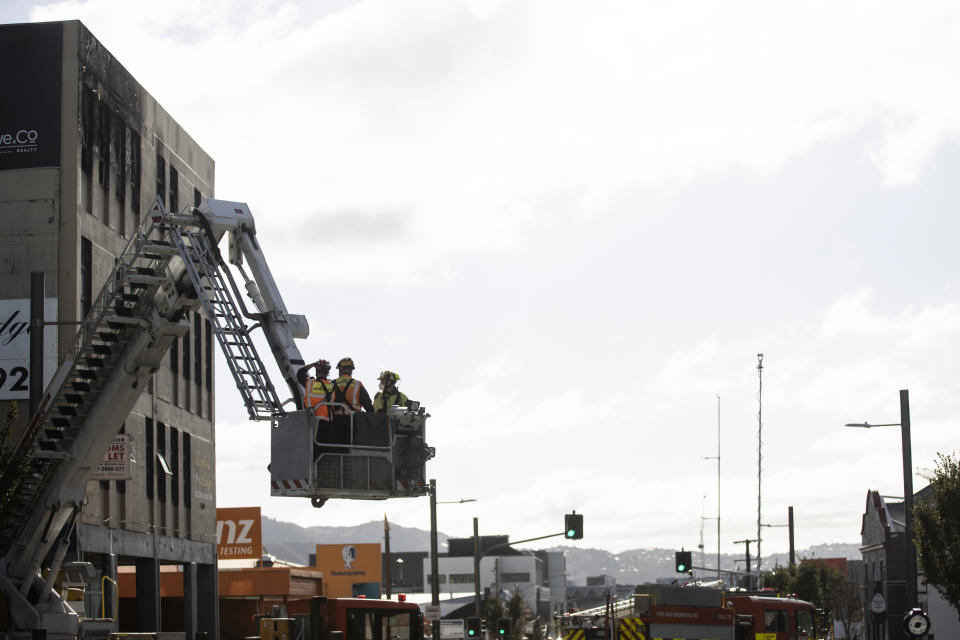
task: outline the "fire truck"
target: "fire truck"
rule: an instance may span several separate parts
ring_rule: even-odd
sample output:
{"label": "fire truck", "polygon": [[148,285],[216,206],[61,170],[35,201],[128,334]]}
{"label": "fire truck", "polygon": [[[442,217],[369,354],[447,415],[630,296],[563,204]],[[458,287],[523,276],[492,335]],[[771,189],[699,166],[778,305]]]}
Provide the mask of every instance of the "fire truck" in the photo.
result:
{"label": "fire truck", "polygon": [[678,640],[812,640],[817,639],[813,604],[801,600],[740,594],[709,587],[682,587],[662,585],[640,585],[631,599],[610,603],[602,607],[563,614],[556,620],[562,640],[648,640],[668,638]]}
{"label": "fire truck", "polygon": [[[7,614],[12,637],[30,637],[31,630],[44,629],[48,638],[103,638],[115,629],[114,621],[79,616],[65,590],[62,568],[68,545],[68,536],[82,509],[86,486],[99,461],[175,340],[188,332],[187,312],[203,308],[251,420],[270,422],[271,458],[284,463],[271,465],[271,495],[306,497],[317,507],[330,498],[379,499],[428,495],[425,462],[435,454],[425,441],[426,411],[415,403],[407,407],[391,407],[387,414],[366,415],[343,410],[347,437],[330,443],[313,411],[305,410],[297,372],[305,363],[294,340],[307,338],[310,330],[305,316],[289,313],[258,242],[253,216],[246,203],[209,199],[179,212],[167,212],[159,198],[122,252],[39,403],[15,449],[15,458],[26,462],[0,470],[0,486],[17,488],[0,520],[0,614]],[[285,401],[272,383],[254,342],[255,334],[265,339],[291,397]],[[227,261],[217,245],[228,235]]]}

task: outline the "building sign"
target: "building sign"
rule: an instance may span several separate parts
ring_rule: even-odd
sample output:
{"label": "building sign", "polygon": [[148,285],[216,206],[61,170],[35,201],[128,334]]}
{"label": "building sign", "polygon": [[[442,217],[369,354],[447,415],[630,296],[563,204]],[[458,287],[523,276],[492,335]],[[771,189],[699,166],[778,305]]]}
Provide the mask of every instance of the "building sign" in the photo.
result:
{"label": "building sign", "polygon": [[3,79],[3,98],[0,102],[0,170],[60,166],[60,117],[63,26],[59,23],[34,23],[30,24],[0,25],[0,75]]}
{"label": "building sign", "polygon": [[[30,299],[9,299],[0,301],[0,400],[29,399],[30,374],[29,367],[30,341],[29,334]],[[44,327],[43,354],[44,369],[43,376],[44,387],[49,383],[57,366],[57,334],[55,326]],[[44,302],[44,318],[51,321],[57,318],[57,298],[47,298]]]}
{"label": "building sign", "polygon": [[322,570],[326,597],[352,597],[354,584],[373,583],[378,585],[382,582],[381,575],[381,548],[379,543],[363,543],[359,544],[328,544],[316,546],[316,567]]}
{"label": "building sign", "polygon": [[128,480],[132,479],[130,460],[131,445],[128,434],[117,434],[98,465],[96,470],[92,477],[93,480]]}
{"label": "building sign", "polygon": [[260,507],[246,507],[242,508],[217,508],[217,547],[218,559],[222,560],[233,559],[255,559],[260,560],[262,556],[262,543],[261,514]]}

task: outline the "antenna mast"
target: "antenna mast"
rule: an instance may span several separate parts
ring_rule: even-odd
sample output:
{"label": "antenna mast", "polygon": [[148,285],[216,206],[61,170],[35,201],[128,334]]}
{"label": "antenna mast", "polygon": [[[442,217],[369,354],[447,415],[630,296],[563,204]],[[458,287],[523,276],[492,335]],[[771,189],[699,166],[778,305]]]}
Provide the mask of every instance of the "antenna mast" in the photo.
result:
{"label": "antenna mast", "polygon": [[758,490],[756,556],[757,578],[757,587],[762,589],[761,570],[761,544],[762,510],[761,490],[762,484],[762,387],[763,353],[757,354],[758,362],[757,366],[759,386],[758,395]]}

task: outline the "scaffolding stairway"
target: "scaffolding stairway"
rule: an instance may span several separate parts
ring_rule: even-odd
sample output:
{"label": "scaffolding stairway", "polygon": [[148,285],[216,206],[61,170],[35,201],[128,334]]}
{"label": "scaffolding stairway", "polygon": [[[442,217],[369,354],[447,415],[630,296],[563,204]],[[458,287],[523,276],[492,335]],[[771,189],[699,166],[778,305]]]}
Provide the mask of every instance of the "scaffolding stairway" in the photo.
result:
{"label": "scaffolding stairway", "polygon": [[19,484],[0,516],[0,554],[6,554],[39,504],[45,490],[63,464],[72,458],[72,445],[89,426],[87,419],[98,403],[112,401],[101,394],[115,372],[115,365],[122,360],[126,349],[131,348],[133,335],[148,326],[158,288],[167,280],[164,274],[177,249],[161,238],[150,218],[146,216],[117,260],[115,267],[79,329],[62,363],[42,397],[38,408],[12,454],[11,460],[20,462],[3,468],[0,484],[4,487]]}
{"label": "scaffolding stairway", "polygon": [[[253,343],[249,327],[245,324],[240,297],[229,270],[222,262],[215,242],[207,236],[203,228],[198,226],[183,225],[171,227],[169,236],[184,262],[187,271],[206,313],[251,420],[275,420],[284,413],[281,402]],[[227,286],[226,278],[230,279],[231,288]]]}

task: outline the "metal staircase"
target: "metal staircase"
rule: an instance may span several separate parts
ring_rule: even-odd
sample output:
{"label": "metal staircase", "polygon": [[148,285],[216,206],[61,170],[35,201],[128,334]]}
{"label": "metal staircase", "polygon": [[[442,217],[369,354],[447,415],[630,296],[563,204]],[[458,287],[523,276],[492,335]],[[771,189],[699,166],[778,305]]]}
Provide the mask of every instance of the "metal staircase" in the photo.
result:
{"label": "metal staircase", "polygon": [[170,238],[183,259],[188,273],[201,301],[248,412],[251,420],[275,420],[284,413],[281,402],[252,341],[249,327],[245,324],[239,300],[227,285],[224,274],[230,277],[228,269],[219,258],[216,245],[201,228],[193,228],[186,226],[172,226],[170,230]]}
{"label": "metal staircase", "polygon": [[152,222],[148,216],[136,230],[80,328],[64,360],[41,399],[38,409],[16,448],[14,458],[29,466],[23,478],[15,477],[23,471],[12,465],[3,470],[2,487],[19,481],[19,486],[0,518],[0,553],[6,554],[42,498],[43,492],[64,462],[72,457],[71,446],[88,425],[87,418],[98,401],[110,401],[101,397],[101,391],[107,384],[115,367],[131,344],[131,334],[146,325],[158,287],[166,281],[164,274],[175,249],[156,234]]}

